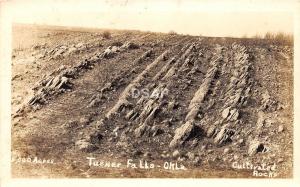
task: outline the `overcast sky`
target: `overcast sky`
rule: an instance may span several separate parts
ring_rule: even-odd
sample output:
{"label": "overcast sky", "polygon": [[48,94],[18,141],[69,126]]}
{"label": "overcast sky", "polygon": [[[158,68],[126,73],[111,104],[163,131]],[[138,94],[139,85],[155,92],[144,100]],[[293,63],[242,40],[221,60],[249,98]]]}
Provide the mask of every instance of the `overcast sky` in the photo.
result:
{"label": "overcast sky", "polygon": [[252,0],[236,1],[224,0],[220,1],[204,0],[169,0],[165,1],[147,0],[106,0],[98,1],[94,0],[84,1],[79,0],[75,1],[66,0],[62,1],[11,1],[10,3],[12,10],[12,18],[14,22],[69,26],[95,27],[102,28],[129,29],[134,29],[148,31],[168,32],[172,30],[180,33],[196,35],[217,36],[249,36],[257,34],[263,34],[267,31],[293,33],[293,11],[295,7],[293,0],[287,0],[283,1],[275,0]]}

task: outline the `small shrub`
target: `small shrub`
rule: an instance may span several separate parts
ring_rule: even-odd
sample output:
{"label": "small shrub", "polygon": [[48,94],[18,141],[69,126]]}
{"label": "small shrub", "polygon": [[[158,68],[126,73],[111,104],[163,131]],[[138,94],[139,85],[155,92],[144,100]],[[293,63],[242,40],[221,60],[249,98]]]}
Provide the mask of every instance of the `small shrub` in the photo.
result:
{"label": "small shrub", "polygon": [[273,38],[274,35],[272,33],[268,32],[267,32],[264,37],[264,39],[269,39],[269,40]]}
{"label": "small shrub", "polygon": [[110,39],[111,37],[111,33],[109,31],[105,31],[102,33],[102,37],[106,39]]}
{"label": "small shrub", "polygon": [[174,31],[172,30],[168,32],[170,33],[168,34],[172,35],[176,35],[178,34]]}

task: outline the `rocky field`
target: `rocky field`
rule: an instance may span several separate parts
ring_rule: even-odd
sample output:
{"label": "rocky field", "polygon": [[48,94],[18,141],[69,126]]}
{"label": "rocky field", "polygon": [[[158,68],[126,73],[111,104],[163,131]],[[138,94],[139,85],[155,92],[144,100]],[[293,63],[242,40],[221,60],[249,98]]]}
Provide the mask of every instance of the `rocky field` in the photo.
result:
{"label": "rocky field", "polygon": [[281,178],[292,177],[293,159],[293,46],[280,45],[263,39],[218,38],[146,32],[56,27],[27,25],[13,25],[12,75],[12,173],[14,177],[160,177],[195,177],[199,178],[240,177],[277,177]]}

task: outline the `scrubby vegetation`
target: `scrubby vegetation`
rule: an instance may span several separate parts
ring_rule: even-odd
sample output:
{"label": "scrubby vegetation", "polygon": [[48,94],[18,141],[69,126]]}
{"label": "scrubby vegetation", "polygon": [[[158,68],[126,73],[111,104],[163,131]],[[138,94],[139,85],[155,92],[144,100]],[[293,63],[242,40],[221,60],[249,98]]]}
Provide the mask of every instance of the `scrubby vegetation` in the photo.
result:
{"label": "scrubby vegetation", "polygon": [[170,30],[169,33],[171,35],[177,35],[177,34],[174,30]]}
{"label": "scrubby vegetation", "polygon": [[109,31],[105,31],[102,33],[102,37],[108,39],[112,38],[111,37],[111,33]]}
{"label": "scrubby vegetation", "polygon": [[259,39],[263,39],[268,41],[275,45],[293,45],[294,37],[293,39],[293,34],[289,34],[282,32],[275,33],[269,32],[267,32],[264,36],[256,35],[255,34],[254,38]]}

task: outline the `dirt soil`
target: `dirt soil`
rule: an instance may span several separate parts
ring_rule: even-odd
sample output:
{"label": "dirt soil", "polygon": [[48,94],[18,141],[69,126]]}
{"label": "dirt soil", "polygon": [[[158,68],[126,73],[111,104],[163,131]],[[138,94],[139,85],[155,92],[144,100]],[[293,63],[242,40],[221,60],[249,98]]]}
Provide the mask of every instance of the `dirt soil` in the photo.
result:
{"label": "dirt soil", "polygon": [[126,31],[27,25],[13,25],[12,77],[12,133],[12,177],[75,178],[139,177],[175,178],[259,178],[263,177],[290,178],[293,174],[293,46],[282,46],[263,39],[218,38],[134,31]]}

